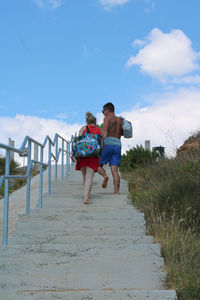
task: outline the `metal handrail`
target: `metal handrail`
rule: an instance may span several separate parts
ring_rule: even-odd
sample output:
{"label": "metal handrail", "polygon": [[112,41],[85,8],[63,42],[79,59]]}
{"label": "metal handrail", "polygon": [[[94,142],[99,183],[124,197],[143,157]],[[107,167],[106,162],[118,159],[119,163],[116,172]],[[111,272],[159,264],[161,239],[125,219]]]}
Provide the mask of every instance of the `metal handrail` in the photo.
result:
{"label": "metal handrail", "polygon": [[[5,169],[5,175],[0,177],[0,189],[4,181],[4,208],[3,231],[3,236],[2,245],[7,245],[8,241],[8,226],[9,204],[9,180],[12,179],[24,178],[27,179],[26,192],[26,214],[30,214],[30,194],[31,174],[31,170],[34,163],[40,165],[39,197],[38,207],[42,209],[42,202],[43,180],[43,166],[48,166],[48,194],[51,194],[51,168],[52,156],[55,163],[55,170],[54,179],[57,180],[57,166],[60,154],[62,154],[61,173],[61,180],[64,180],[64,155],[66,155],[66,161],[65,163],[66,167],[65,178],[67,181],[69,174],[70,164],[71,144],[73,139],[73,135],[70,141],[68,141],[56,133],[53,142],[48,135],[46,136],[43,145],[39,142],[28,136],[25,137],[21,147],[18,149],[14,147],[0,143],[0,148],[6,150]],[[28,142],[28,153],[27,157],[28,161],[27,166],[27,170],[25,175],[10,175],[10,151],[23,155],[26,146]],[[32,144],[35,144],[40,147],[40,160],[35,160],[31,159],[32,153]],[[48,162],[45,164],[43,160],[44,150],[48,143]],[[61,139],[62,147],[58,149],[59,139]],[[55,147],[55,153],[52,153],[52,147]]]}

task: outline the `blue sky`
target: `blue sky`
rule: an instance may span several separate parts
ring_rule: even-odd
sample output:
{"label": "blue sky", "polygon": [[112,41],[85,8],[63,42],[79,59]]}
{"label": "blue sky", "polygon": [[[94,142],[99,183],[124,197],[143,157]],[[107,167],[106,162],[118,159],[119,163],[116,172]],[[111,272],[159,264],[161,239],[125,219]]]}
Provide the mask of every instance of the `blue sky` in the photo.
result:
{"label": "blue sky", "polygon": [[[199,0],[170,0],[166,1],[156,0],[36,0],[23,0],[17,1],[7,0],[0,2],[0,109],[1,127],[0,140],[5,140],[8,134],[21,138],[16,132],[17,124],[25,124],[29,120],[23,133],[33,133],[36,137],[40,133],[32,131],[31,118],[35,122],[43,123],[50,120],[59,124],[58,128],[78,128],[78,125],[84,123],[85,112],[89,110],[96,115],[100,112],[104,103],[110,101],[114,103],[118,114],[123,114],[136,124],[136,139],[130,145],[147,138],[152,139],[155,144],[166,142],[160,135],[166,136],[166,132],[175,131],[175,144],[179,144],[190,131],[198,129],[200,125],[199,119],[192,109],[185,129],[189,129],[185,135],[182,128],[182,124],[188,111],[187,103],[190,102],[196,109],[200,108],[200,69],[199,64],[200,42],[199,36],[200,20],[199,16],[200,6]],[[155,128],[153,124],[157,120],[157,128],[165,118],[165,126],[155,135]],[[178,104],[180,108],[181,96],[185,109],[181,115],[176,115]],[[146,137],[145,125],[141,132],[141,125],[147,122],[151,129]],[[173,118],[169,114],[169,119],[162,117],[174,110]],[[7,128],[6,121],[14,122],[12,127]],[[44,134],[49,129],[45,124]],[[181,120],[176,124],[172,124],[174,120]],[[161,109],[162,113],[158,114],[157,109]],[[166,108],[172,106],[169,112]]]}

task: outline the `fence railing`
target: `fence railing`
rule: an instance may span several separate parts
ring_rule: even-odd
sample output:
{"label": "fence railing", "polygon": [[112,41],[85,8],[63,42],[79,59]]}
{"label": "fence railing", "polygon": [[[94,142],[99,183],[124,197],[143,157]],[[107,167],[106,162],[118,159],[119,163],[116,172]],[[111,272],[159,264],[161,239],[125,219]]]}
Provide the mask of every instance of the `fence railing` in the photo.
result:
{"label": "fence railing", "polygon": [[[0,149],[4,149],[6,151],[5,160],[5,175],[0,177],[0,189],[4,182],[4,195],[3,230],[3,236],[2,245],[7,245],[8,241],[8,228],[9,206],[9,179],[19,179],[23,178],[27,179],[26,190],[26,214],[30,214],[30,198],[31,176],[31,170],[34,165],[40,165],[39,180],[39,194],[38,207],[42,208],[43,177],[43,166],[47,166],[48,170],[48,194],[51,194],[51,165],[54,160],[55,162],[55,168],[54,179],[57,180],[58,166],[58,161],[61,153],[61,180],[68,179],[70,166],[70,160],[71,142],[73,137],[68,141],[56,133],[53,142],[50,137],[46,136],[43,144],[26,135],[21,147],[18,149],[14,147],[0,143]],[[10,155],[11,151],[18,154],[22,156],[27,150],[27,170],[25,175],[10,175]],[[40,154],[38,160],[32,159],[32,151],[33,145],[37,145]],[[46,147],[48,151],[48,156],[47,163],[44,162],[44,151]],[[54,146],[54,152],[51,151]],[[65,177],[64,174],[64,168],[65,170]],[[66,158],[64,163],[64,157]],[[58,145],[61,144],[61,147]]]}

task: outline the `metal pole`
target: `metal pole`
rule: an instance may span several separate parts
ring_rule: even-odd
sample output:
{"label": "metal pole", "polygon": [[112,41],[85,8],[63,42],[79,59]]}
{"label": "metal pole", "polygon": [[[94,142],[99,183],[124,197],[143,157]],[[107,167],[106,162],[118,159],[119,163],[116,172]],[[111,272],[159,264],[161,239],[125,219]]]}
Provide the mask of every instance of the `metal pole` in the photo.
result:
{"label": "metal pole", "polygon": [[[76,134],[71,136],[71,141],[69,141],[69,152],[72,153],[72,149],[73,143],[74,138],[77,136],[77,133],[74,133]],[[69,163],[71,164],[69,165],[73,165],[73,161],[71,159]]]}
{"label": "metal pole", "polygon": [[[66,152],[66,163],[65,176],[66,181],[68,177],[68,166],[69,168],[68,163],[68,152]],[[68,151],[68,142],[66,142],[66,151]]]}
{"label": "metal pole", "polygon": [[49,139],[49,144],[48,159],[48,194],[51,194],[51,143]]}
{"label": "metal pole", "polygon": [[67,145],[67,165],[68,165],[67,178],[69,176],[70,166],[70,143],[68,140]]}
{"label": "metal pole", "polygon": [[[5,179],[4,192],[4,213],[3,230],[3,239],[2,243],[3,245],[7,245],[8,239],[8,223],[9,205],[9,180],[7,179]],[[10,163],[10,150],[6,150],[6,154],[5,169],[5,175],[9,175]]]}
{"label": "metal pole", "polygon": [[[26,197],[26,214],[29,214],[30,212],[30,191],[31,175],[31,170],[30,172],[27,179]],[[30,166],[31,164],[31,140],[28,140],[28,159],[27,170]]]}
{"label": "metal pole", "polygon": [[[42,208],[42,199],[43,183],[43,165],[40,165],[40,179],[39,194],[39,200],[38,207],[41,208]],[[40,152],[40,163],[43,163],[43,147],[41,147]]]}
{"label": "metal pole", "polygon": [[61,176],[61,180],[63,180],[64,176],[64,150],[63,152],[64,148],[64,141],[62,138],[62,165]]}
{"label": "metal pole", "polygon": [[58,148],[58,137],[56,134],[55,148],[55,158],[56,156],[55,165],[55,180],[57,180],[57,162]]}

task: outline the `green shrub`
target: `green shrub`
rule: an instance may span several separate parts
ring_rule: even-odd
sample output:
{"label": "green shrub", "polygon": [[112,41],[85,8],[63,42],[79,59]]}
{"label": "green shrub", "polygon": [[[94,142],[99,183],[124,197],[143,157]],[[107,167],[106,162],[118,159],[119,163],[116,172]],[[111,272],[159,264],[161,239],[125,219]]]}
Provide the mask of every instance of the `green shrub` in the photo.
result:
{"label": "green shrub", "polygon": [[4,184],[2,184],[2,186],[0,188],[0,197],[1,199],[4,195]]}
{"label": "green shrub", "polygon": [[[11,193],[16,190],[22,186],[26,183],[26,179],[18,179],[14,180],[9,180],[9,193]],[[11,161],[10,164],[10,173],[11,175],[20,174],[24,174],[24,170],[21,170],[21,168],[19,168],[19,164],[14,161]],[[0,176],[1,176],[5,174],[5,157],[0,157]],[[4,197],[4,184],[3,184],[0,189],[0,198]]]}
{"label": "green shrub", "polygon": [[138,146],[137,144],[137,146],[129,150],[122,156],[122,160],[120,166],[120,171],[124,172],[125,171],[130,171],[139,167],[144,166],[153,162],[159,157],[159,155],[155,150],[151,152],[150,150],[145,150],[142,146]]}
{"label": "green shrub", "polygon": [[[17,170],[17,169],[19,166],[19,164],[12,160],[10,164],[10,174],[16,174]],[[4,175],[5,173],[5,157],[0,157],[0,175]]]}
{"label": "green shrub", "polygon": [[19,186],[23,186],[25,183],[25,179],[20,179],[18,180]]}

